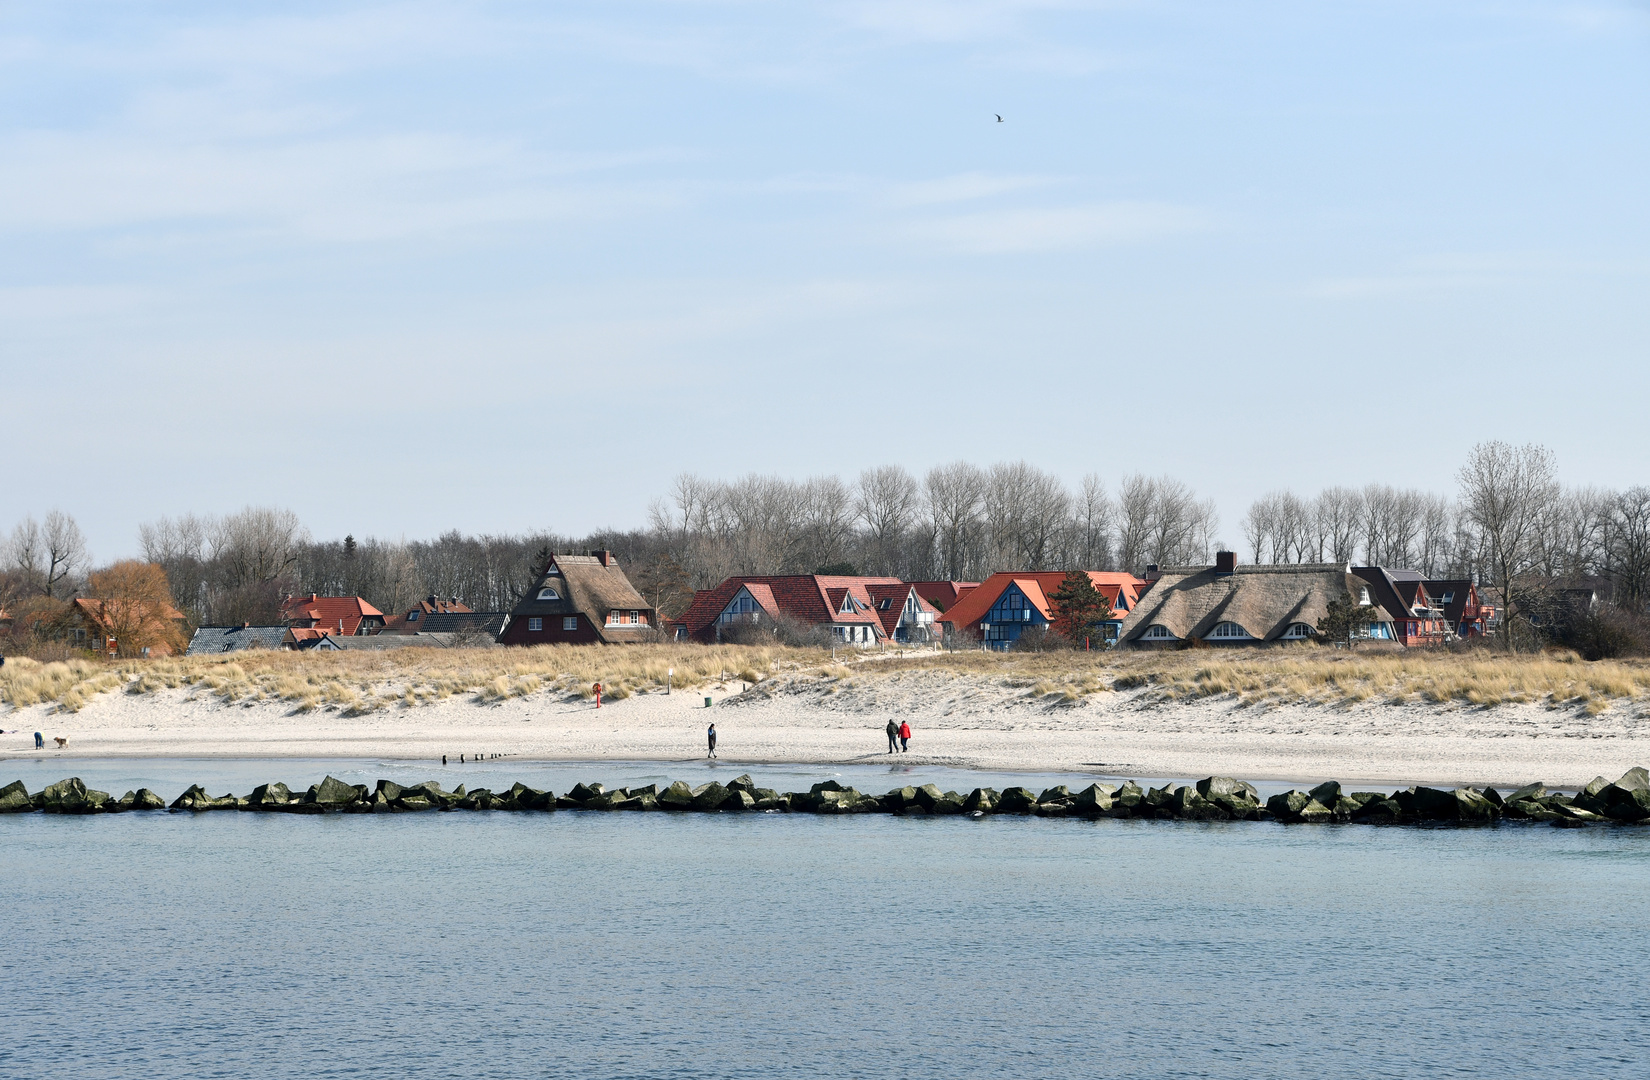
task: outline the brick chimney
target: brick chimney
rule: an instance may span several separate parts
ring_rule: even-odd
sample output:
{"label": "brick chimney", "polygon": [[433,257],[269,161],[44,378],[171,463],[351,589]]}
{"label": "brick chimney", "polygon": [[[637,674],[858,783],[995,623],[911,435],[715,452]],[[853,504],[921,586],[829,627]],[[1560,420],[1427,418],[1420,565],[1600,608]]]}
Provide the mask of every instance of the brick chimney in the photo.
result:
{"label": "brick chimney", "polygon": [[1216,553],[1215,574],[1220,575],[1227,575],[1235,573],[1236,563],[1236,553],[1228,551],[1221,551]]}

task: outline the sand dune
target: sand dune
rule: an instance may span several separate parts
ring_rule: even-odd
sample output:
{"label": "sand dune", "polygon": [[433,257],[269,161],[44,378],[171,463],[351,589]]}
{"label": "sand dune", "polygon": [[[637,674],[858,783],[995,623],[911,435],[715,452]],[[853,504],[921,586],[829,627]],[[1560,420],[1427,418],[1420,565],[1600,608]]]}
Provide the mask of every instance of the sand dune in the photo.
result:
{"label": "sand dune", "polygon": [[[36,705],[0,716],[0,755],[19,756],[377,757],[411,759],[478,753],[565,760],[674,760],[703,755],[705,726],[717,722],[722,757],[730,761],[827,763],[877,760],[886,754],[883,726],[890,717],[909,720],[915,731],[909,761],[1003,770],[1078,771],[1142,777],[1186,777],[1225,774],[1252,779],[1514,784],[1538,779],[1554,784],[1576,784],[1650,761],[1650,719],[1643,705],[1624,704],[1591,718],[1578,709],[1531,704],[1484,708],[1428,704],[1246,707],[1221,699],[1175,704],[1151,703],[1144,691],[1095,694],[1077,703],[1050,703],[1008,686],[943,672],[907,671],[836,687],[804,678],[770,680],[747,690],[738,682],[707,691],[639,694],[597,709],[589,702],[546,693],[487,704],[456,697],[411,707],[397,705],[354,716],[330,708],[301,713],[281,701],[227,703],[202,689],[102,694],[76,714]],[[46,734],[48,750],[33,750],[32,732]],[[67,750],[52,748],[53,736],[69,738]]]}

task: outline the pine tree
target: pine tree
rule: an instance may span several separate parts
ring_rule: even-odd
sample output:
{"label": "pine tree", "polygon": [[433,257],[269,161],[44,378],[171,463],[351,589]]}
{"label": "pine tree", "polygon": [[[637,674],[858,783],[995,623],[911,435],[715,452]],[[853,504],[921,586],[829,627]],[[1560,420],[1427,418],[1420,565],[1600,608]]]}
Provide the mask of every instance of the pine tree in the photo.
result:
{"label": "pine tree", "polygon": [[1100,625],[1110,617],[1111,607],[1104,596],[1093,584],[1086,572],[1074,570],[1067,573],[1059,589],[1050,596],[1054,610],[1054,630],[1077,647],[1083,647],[1088,640],[1101,636]]}

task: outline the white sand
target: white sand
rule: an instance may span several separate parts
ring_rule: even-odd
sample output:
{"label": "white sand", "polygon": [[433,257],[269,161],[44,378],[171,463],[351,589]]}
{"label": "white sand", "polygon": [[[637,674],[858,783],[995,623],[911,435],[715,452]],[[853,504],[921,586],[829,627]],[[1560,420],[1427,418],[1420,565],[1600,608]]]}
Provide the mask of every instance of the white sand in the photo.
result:
{"label": "white sand", "polygon": [[[325,709],[302,714],[279,702],[227,704],[203,691],[103,694],[78,713],[59,713],[43,705],[0,713],[0,758],[48,756],[70,761],[77,756],[439,758],[440,754],[479,753],[557,760],[678,760],[703,756],[705,726],[715,719],[724,761],[835,763],[878,761],[885,757],[884,723],[891,717],[909,720],[915,732],[907,762],[1008,770],[1092,772],[1145,778],[1226,775],[1258,780],[1515,785],[1535,780],[1572,786],[1650,762],[1650,717],[1643,703],[1619,705],[1595,718],[1568,707],[1513,705],[1490,709],[1414,704],[1399,705],[1244,707],[1225,701],[1153,706],[1141,691],[1097,694],[1078,705],[1044,703],[1017,689],[936,672],[908,672],[870,678],[831,695],[820,681],[772,682],[744,694],[737,683],[718,689],[640,695],[602,707],[545,693],[491,705],[455,698],[410,708],[398,705],[356,717]],[[48,750],[32,749],[36,729],[46,736]],[[55,749],[53,736],[67,736],[68,749]]]}

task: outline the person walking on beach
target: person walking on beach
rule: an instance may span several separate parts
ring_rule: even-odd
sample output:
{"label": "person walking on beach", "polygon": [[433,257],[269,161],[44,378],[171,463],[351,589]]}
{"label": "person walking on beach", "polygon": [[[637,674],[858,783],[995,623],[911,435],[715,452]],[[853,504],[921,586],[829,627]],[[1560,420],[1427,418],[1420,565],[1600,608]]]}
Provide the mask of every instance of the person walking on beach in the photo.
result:
{"label": "person walking on beach", "polygon": [[886,726],[886,732],[888,740],[888,753],[892,754],[897,751],[898,745],[899,729],[894,720],[890,719]]}
{"label": "person walking on beach", "polygon": [[907,720],[900,723],[899,734],[902,744],[901,748],[902,752],[907,752],[909,748],[909,740],[911,737],[911,728]]}
{"label": "person walking on beach", "polygon": [[35,748],[42,749],[44,744],[42,733],[37,731],[34,735],[35,744]]}
{"label": "person walking on beach", "polygon": [[717,735],[714,723],[710,723],[707,733],[708,749],[707,758],[716,758]]}

